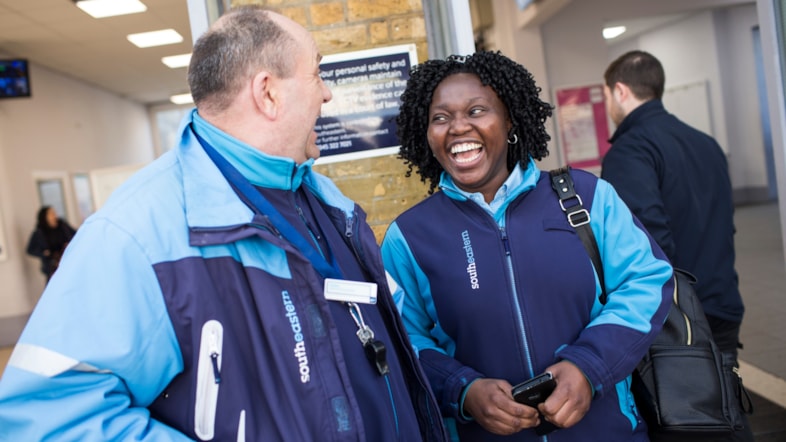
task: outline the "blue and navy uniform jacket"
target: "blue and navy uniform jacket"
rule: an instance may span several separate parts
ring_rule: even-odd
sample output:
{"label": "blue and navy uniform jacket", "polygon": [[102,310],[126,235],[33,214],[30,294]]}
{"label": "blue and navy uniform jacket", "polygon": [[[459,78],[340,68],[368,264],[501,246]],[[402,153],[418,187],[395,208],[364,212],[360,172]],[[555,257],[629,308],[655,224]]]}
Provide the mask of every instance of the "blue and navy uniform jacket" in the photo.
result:
{"label": "blue and navy uniform jacket", "polygon": [[[547,173],[541,173],[531,159],[525,169],[517,165],[489,205],[479,193],[469,194],[458,189],[444,172],[438,192],[405,212],[390,225],[381,248],[386,268],[406,295],[396,300],[444,416],[455,426],[462,441],[647,441],[646,425],[638,413],[630,390],[631,374],[662,327],[673,295],[672,269],[663,253],[608,184],[581,170],[572,170],[576,190],[591,215],[590,225],[599,244],[608,294],[607,304],[600,304],[600,284],[586,250],[561,208]],[[512,386],[544,371],[547,367],[563,359],[572,362],[584,373],[594,392],[590,410],[577,425],[539,437],[531,428],[508,437],[492,435],[462,413],[463,391],[478,377],[506,379]]]}
{"label": "blue and navy uniform jacket", "polygon": [[[214,128],[194,112],[184,120],[180,145],[134,175],[112,194],[105,206],[83,224],[22,333],[0,384],[0,440],[74,440],[365,441],[442,441],[447,437],[435,402],[391,296],[377,243],[361,209],[342,195],[330,181],[311,170],[312,160],[298,166],[289,159],[268,156]],[[324,299],[322,278],[301,252],[280,236],[265,214],[256,214],[242,201],[196,139],[194,129],[254,185],[271,191],[274,198],[299,192],[299,199],[312,207],[303,222],[321,222],[321,245],[327,244],[347,275],[377,283],[377,305],[361,305],[363,317],[386,347],[391,374],[382,377],[366,359],[353,318],[345,305]]]}
{"label": "blue and navy uniform jacket", "polygon": [[733,218],[734,204],[726,154],[712,137],[686,124],[667,112],[661,100],[653,99],[642,104],[627,115],[620,124],[610,140],[612,146],[603,159],[601,176],[617,189],[620,196],[664,251],[672,264],[693,274],[697,280],[694,287],[706,314],[732,322],[741,323],[744,313],[744,305],[738,286],[738,275],[735,269],[734,224]]}

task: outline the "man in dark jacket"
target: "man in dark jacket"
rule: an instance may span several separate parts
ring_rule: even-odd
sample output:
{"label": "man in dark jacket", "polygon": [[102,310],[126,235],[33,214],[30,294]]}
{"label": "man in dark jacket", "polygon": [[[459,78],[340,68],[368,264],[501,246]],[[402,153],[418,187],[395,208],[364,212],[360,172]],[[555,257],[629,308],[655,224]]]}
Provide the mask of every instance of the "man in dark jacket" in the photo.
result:
{"label": "man in dark jacket", "polygon": [[[721,351],[734,354],[736,362],[740,326],[744,311],[735,268],[733,209],[730,178],[725,153],[712,137],[689,126],[667,112],[662,104],[665,76],[661,63],[651,54],[641,51],[631,51],[611,62],[604,75],[604,90],[607,111],[617,128],[611,139],[612,147],[603,159],[601,176],[615,187],[621,197],[649,231],[676,268],[685,269],[697,277],[695,289],[701,301],[715,340]],[[753,440],[748,428],[745,434],[734,440]]]}

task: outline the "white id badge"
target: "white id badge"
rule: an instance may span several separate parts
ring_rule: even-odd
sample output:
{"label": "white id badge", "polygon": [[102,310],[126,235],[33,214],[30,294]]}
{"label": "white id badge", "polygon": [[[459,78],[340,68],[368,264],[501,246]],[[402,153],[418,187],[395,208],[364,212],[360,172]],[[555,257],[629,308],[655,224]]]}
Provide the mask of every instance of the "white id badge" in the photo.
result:
{"label": "white id badge", "polygon": [[377,283],[355,281],[326,278],[324,282],[324,294],[326,299],[330,300],[346,302],[352,302],[368,304],[376,304],[377,298]]}

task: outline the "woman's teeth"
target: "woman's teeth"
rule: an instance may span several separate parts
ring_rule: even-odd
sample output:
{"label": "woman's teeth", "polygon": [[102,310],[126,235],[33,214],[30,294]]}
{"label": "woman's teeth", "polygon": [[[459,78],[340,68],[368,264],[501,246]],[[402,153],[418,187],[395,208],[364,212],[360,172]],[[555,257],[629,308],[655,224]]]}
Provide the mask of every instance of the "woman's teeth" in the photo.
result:
{"label": "woman's teeth", "polygon": [[[467,163],[472,161],[476,159],[480,156],[481,152],[482,145],[477,143],[466,143],[456,145],[451,148],[450,152],[453,156],[455,161],[458,163]],[[466,155],[460,155],[467,152],[471,152]]]}

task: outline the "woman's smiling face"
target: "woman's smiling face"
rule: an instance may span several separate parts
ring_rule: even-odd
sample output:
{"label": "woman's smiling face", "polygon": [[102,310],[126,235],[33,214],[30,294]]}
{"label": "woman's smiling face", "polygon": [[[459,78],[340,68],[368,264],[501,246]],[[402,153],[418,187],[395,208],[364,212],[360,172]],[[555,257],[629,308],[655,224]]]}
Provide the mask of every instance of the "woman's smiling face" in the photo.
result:
{"label": "woman's smiling face", "polygon": [[508,135],[511,125],[507,108],[491,87],[483,85],[477,75],[468,73],[458,73],[446,77],[435,90],[429,109],[429,123],[427,133],[427,141],[434,156],[460,189],[469,192],[479,192],[483,194],[486,201],[490,202],[510,173],[507,167]]}

